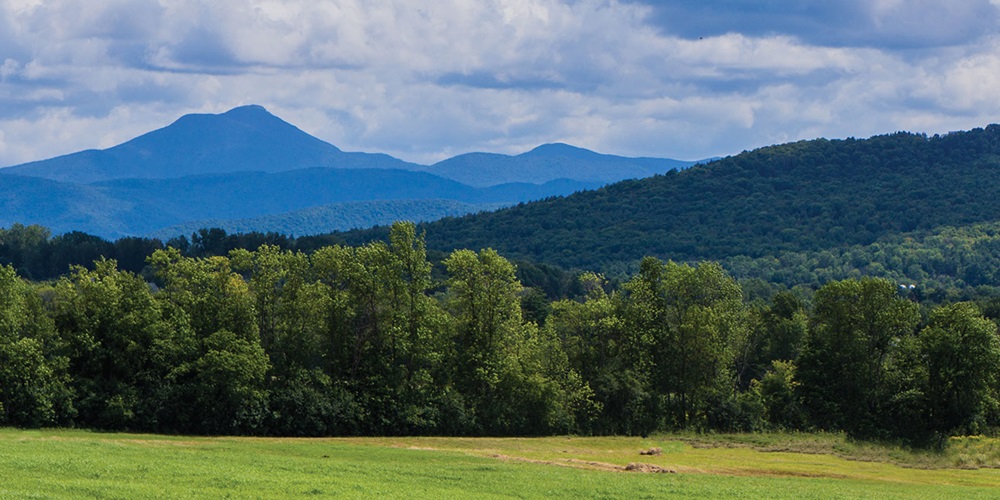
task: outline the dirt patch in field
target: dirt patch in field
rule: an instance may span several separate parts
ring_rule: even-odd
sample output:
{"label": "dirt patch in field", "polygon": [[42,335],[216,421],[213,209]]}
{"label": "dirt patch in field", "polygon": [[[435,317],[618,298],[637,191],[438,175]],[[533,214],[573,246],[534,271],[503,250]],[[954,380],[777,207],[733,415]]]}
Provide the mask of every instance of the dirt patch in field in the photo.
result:
{"label": "dirt patch in field", "polygon": [[669,469],[652,464],[642,463],[631,463],[624,467],[624,471],[647,473],[675,473],[678,471],[671,469]]}
{"label": "dirt patch in field", "polygon": [[618,472],[668,473],[676,473],[676,470],[667,468],[652,464],[636,463],[631,463],[624,466],[603,462],[574,459],[554,460],[545,460],[531,459],[500,454],[493,454],[489,457],[507,461],[514,461],[547,465],[593,469]]}
{"label": "dirt patch in field", "polygon": [[166,446],[187,447],[202,446],[208,443],[204,441],[176,440],[137,439],[125,439],[121,440],[109,440],[106,442],[134,444],[145,446]]}

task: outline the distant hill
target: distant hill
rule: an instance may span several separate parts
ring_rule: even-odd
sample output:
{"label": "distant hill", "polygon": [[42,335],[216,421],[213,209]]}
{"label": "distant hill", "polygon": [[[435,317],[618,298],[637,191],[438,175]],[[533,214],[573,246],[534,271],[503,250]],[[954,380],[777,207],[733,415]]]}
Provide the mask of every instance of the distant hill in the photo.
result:
{"label": "distant hill", "polygon": [[384,200],[347,202],[309,208],[293,212],[242,219],[211,219],[194,221],[151,232],[146,236],[158,238],[164,241],[179,235],[187,236],[203,228],[220,228],[228,233],[273,232],[292,236],[311,235],[390,224],[400,220],[422,222],[483,211],[496,210],[504,205],[495,203],[471,204],[450,200]]}
{"label": "distant hill", "polygon": [[[0,227],[15,222],[42,224],[57,234],[77,230],[108,238],[145,234],[167,227],[208,220],[225,227],[227,220],[245,220],[343,202],[436,200],[437,208],[430,210],[426,204],[398,202],[392,212],[401,220],[433,220],[428,214],[441,213],[442,217],[480,211],[483,204],[496,207],[598,187],[593,184],[564,180],[541,184],[508,184],[483,188],[475,188],[426,173],[400,170],[311,168],[276,173],[242,172],[163,179],[117,179],[84,185],[8,174],[0,185]],[[297,217],[316,216],[318,220],[299,222],[297,234],[308,234],[301,228],[314,227],[323,232],[365,226],[329,224],[330,213],[304,212]],[[282,219],[257,219],[259,231],[278,231]],[[361,221],[362,217],[355,212],[348,220]],[[440,200],[457,202],[445,209]],[[378,218],[372,225],[385,222]],[[373,205],[365,210],[371,215]],[[278,225],[269,228],[268,221]],[[469,209],[461,213],[460,206]]]}
{"label": "distant hill", "polygon": [[154,210],[149,211],[128,201],[117,198],[101,188],[16,175],[7,175],[0,178],[0,227],[10,227],[13,223],[38,224],[48,227],[56,234],[77,230],[108,237],[130,234],[128,229],[136,224],[147,223],[159,228],[170,222]]}
{"label": "distant hill", "polygon": [[534,183],[542,183],[561,178],[593,182],[604,184],[626,179],[641,178],[664,173],[673,169],[681,169],[689,167],[697,162],[652,158],[631,158],[602,154],[564,144],[545,144],[525,153],[514,156],[486,153],[470,153],[457,156],[427,167],[426,171],[473,186],[486,186],[515,181]]}
{"label": "distant hill", "polygon": [[167,127],[148,133],[117,146],[104,150],[90,150],[2,169],[0,172],[39,177],[55,180],[82,183],[124,178],[173,178],[200,174],[248,171],[275,172],[321,166],[343,168],[376,168],[413,170],[421,167],[384,154],[347,153],[302,131],[258,106],[242,106],[219,115],[205,114],[185,115]]}
{"label": "distant hill", "polygon": [[349,201],[443,199],[475,204],[484,203],[514,203],[556,195],[563,195],[598,186],[574,181],[557,181],[541,185],[527,184],[493,186],[486,188],[476,188],[426,173],[398,170],[310,168],[276,173],[248,172],[194,176],[172,179],[121,179],[95,183],[90,186],[102,188],[117,198],[137,204],[149,204],[178,218],[192,219],[213,218],[242,218],[281,213],[311,207]]}
{"label": "distant hill", "polygon": [[[1000,220],[1000,124],[981,129],[933,137],[901,132],[862,140],[814,140],[767,147],[689,169],[640,180],[626,181],[559,199],[539,201],[501,210],[424,224],[429,247],[441,250],[491,247],[508,256],[571,267],[603,269],[650,255],[677,260],[723,259],[737,256],[760,257],[785,252],[812,251],[871,243],[888,234]],[[352,243],[384,236],[377,231],[358,231],[342,235]]]}

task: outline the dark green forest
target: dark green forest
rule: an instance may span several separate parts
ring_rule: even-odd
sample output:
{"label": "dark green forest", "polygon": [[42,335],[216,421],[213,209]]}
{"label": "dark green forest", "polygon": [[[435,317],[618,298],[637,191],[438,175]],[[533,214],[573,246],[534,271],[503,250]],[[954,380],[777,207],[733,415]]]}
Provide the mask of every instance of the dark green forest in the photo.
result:
{"label": "dark green forest", "polygon": [[513,264],[493,250],[455,250],[442,259],[443,272],[435,274],[422,237],[410,223],[393,225],[388,240],[358,246],[328,245],[307,254],[264,243],[254,250],[238,248],[223,256],[186,256],[174,247],[154,250],[147,263],[150,280],[104,258],[53,281],[29,283],[10,266],[0,267],[0,425],[31,427],[56,425],[146,432],[301,436],[433,434],[443,435],[637,434],[676,429],[735,431],[790,429],[845,431],[853,436],[932,444],[949,435],[989,432],[1000,423],[1000,345],[995,324],[973,302],[926,304],[900,293],[896,282],[874,278],[829,281],[806,300],[786,290],[763,301],[746,301],[741,285],[718,263],[685,264],[645,257],[634,276],[616,287],[594,272],[579,275],[580,298],[551,301],[520,284]]}
{"label": "dark green forest", "polygon": [[[603,271],[650,256],[677,261],[720,260],[741,255],[756,258],[787,252],[819,251],[855,245],[870,245],[886,235],[1000,221],[1000,124],[931,138],[920,134],[900,133],[863,139],[830,140],[822,139],[765,147],[678,172],[614,184],[596,190],[524,204],[502,210],[420,224],[427,234],[427,248],[446,252],[456,248],[493,248],[510,258],[530,260],[566,267]],[[352,245],[383,238],[388,228],[343,233],[342,237]]]}

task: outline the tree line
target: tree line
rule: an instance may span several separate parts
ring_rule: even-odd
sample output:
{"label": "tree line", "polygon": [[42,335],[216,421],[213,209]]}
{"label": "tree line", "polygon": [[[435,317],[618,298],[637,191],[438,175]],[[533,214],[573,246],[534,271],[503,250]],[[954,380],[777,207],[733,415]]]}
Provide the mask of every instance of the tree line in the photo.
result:
{"label": "tree line", "polygon": [[746,302],[740,284],[717,263],[684,264],[645,258],[635,276],[615,287],[600,275],[586,272],[580,277],[581,299],[549,301],[521,286],[513,264],[493,250],[456,250],[443,259],[444,274],[435,277],[423,240],[411,223],[392,226],[388,240],[357,246],[328,245],[308,254],[265,244],[254,250],[236,249],[224,256],[191,257],[172,247],[156,250],[148,260],[150,280],[105,258],[51,282],[29,283],[11,266],[0,267],[0,425],[32,427],[56,425],[145,432],[300,436],[425,434],[450,435],[637,434],[676,429],[747,431],[767,429],[840,430],[859,437],[900,439],[923,444],[952,434],[988,432],[1000,423],[998,327],[970,302],[925,308],[899,293],[897,283],[871,277],[825,283],[808,301],[791,292],[779,292],[766,302]]}

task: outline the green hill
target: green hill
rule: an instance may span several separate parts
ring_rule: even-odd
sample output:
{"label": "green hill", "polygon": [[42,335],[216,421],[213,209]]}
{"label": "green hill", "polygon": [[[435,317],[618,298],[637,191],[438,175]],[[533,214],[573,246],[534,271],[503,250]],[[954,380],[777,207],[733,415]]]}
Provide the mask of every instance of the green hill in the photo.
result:
{"label": "green hill", "polygon": [[[527,259],[570,267],[602,269],[649,255],[676,260],[723,259],[741,255],[757,257],[785,252],[812,251],[856,245],[867,245],[886,235],[945,226],[957,226],[1000,220],[1000,125],[991,125],[986,128],[931,137],[904,132],[865,139],[811,140],[762,148],[678,172],[614,184],[597,190],[523,204],[496,212],[478,214],[426,224],[428,247],[440,250],[491,247],[512,258]],[[345,233],[346,240],[356,242],[381,237],[379,230]]]}

